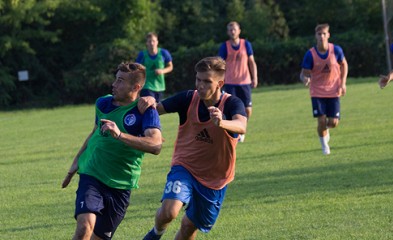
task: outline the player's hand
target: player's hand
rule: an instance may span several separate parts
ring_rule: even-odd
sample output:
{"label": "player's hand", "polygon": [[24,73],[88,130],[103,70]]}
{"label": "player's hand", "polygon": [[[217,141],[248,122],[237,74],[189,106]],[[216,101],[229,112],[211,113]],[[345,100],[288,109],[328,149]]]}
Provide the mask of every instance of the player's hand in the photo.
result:
{"label": "player's hand", "polygon": [[345,96],[346,92],[346,86],[341,86],[339,89],[339,96]]}
{"label": "player's hand", "polygon": [[69,184],[71,180],[75,174],[77,172],[78,168],[77,164],[73,164],[70,169],[66,176],[65,177],[62,183],[62,188],[66,188]]}
{"label": "player's hand", "polygon": [[116,123],[110,120],[104,119],[99,120],[102,122],[100,131],[103,132],[109,131],[111,135],[113,138],[117,138],[119,137],[121,132]]}
{"label": "player's hand", "polygon": [[311,79],[309,76],[304,76],[303,80],[303,84],[307,87],[309,86]]}
{"label": "player's hand", "polygon": [[254,80],[252,80],[251,83],[251,88],[256,88],[258,84],[258,80],[256,79]]}
{"label": "player's hand", "polygon": [[212,106],[208,107],[208,108],[210,115],[210,117],[215,125],[219,127],[222,120],[222,114],[221,110],[213,106]]}
{"label": "player's hand", "polygon": [[380,75],[380,79],[379,79],[378,83],[381,89],[385,88],[391,80],[390,77],[390,75],[384,76],[386,75]]}
{"label": "player's hand", "polygon": [[156,108],[156,99],[154,97],[150,96],[144,96],[146,97],[141,97],[138,102],[138,109],[141,114],[142,114],[150,107]]}
{"label": "player's hand", "polygon": [[156,75],[160,75],[164,74],[162,69],[156,69],[155,72]]}

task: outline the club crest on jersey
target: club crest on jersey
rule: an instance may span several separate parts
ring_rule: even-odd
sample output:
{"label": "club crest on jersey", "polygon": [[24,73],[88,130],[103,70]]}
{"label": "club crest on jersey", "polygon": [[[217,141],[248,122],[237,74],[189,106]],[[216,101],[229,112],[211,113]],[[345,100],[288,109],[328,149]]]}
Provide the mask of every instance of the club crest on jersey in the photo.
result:
{"label": "club crest on jersey", "polygon": [[133,114],[128,114],[124,119],[124,121],[125,125],[129,126],[133,125],[136,121],[136,116]]}

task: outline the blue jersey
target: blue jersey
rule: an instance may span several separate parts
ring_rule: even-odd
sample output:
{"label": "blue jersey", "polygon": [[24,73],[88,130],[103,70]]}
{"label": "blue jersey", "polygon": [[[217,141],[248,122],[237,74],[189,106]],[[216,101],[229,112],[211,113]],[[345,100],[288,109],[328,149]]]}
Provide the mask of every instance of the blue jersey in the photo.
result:
{"label": "blue jersey", "polygon": [[[182,125],[186,122],[187,118],[187,112],[193,96],[194,90],[187,90],[189,91],[184,91],[177,94],[162,101],[162,105],[167,113],[171,113],[178,112],[179,116],[180,125]],[[245,107],[241,100],[235,96],[230,96],[226,101],[224,106],[223,119],[231,120],[233,115],[239,114],[246,117]],[[208,121],[210,118],[210,113],[205,105],[201,99],[199,106],[198,113],[199,121],[204,122]],[[220,101],[214,106],[218,107]]]}
{"label": "blue jersey", "polygon": [[[312,70],[313,68],[313,61],[312,54],[310,50],[308,50],[305,55],[302,63],[301,67],[308,70]],[[338,63],[341,63],[345,57],[343,51],[341,47],[337,45],[334,45],[334,52]],[[318,55],[321,59],[326,59],[328,56],[329,51],[328,51],[324,54],[320,54],[317,49],[315,45],[314,47]]]}
{"label": "blue jersey", "polygon": [[[172,61],[172,59],[171,55],[168,50],[161,48],[161,53],[164,63],[166,64]],[[135,61],[137,63],[144,65],[144,55],[143,51],[140,51]],[[149,54],[149,56],[153,61],[157,56],[159,54],[153,55],[153,56]]]}
{"label": "blue jersey", "polygon": [[[123,119],[123,125],[127,132],[128,133],[135,136],[144,136],[144,132],[146,129],[153,128],[161,129],[159,117],[158,112],[152,108],[147,109],[143,115],[139,111],[137,107],[131,109],[128,113],[125,114],[125,119]],[[97,106],[100,111],[104,113],[109,113],[120,106],[113,105],[113,97],[100,97],[97,102]],[[126,118],[129,116],[135,116],[135,119],[132,119],[133,122],[135,120],[136,124],[126,124],[131,120]],[[96,115],[96,124],[98,125],[97,119]],[[140,126],[142,127],[135,127]]]}
{"label": "blue jersey", "polygon": [[[218,55],[225,60],[226,60],[227,56],[227,49],[226,42],[222,43],[219,49],[219,51]],[[253,55],[253,51],[251,43],[249,41],[245,40],[245,44],[248,57],[249,56]],[[239,46],[232,46],[232,47],[234,50],[238,50],[240,48],[240,44]]]}

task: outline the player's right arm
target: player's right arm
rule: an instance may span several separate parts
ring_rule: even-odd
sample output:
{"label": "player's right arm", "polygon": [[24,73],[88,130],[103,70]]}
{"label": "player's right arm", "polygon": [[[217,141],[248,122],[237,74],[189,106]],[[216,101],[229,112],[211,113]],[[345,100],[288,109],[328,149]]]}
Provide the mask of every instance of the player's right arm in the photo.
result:
{"label": "player's right arm", "polygon": [[143,96],[145,97],[141,97],[138,102],[138,108],[139,112],[143,114],[149,107],[153,107],[154,108],[158,111],[159,115],[165,114],[166,112],[162,104],[161,103],[157,103],[154,97],[148,96]]}
{"label": "player's right arm", "polygon": [[67,187],[71,180],[73,176],[74,176],[78,169],[78,161],[81,154],[86,150],[87,144],[89,140],[93,134],[97,127],[96,123],[92,131],[88,136],[84,142],[82,146],[75,157],[67,174],[62,183],[62,188],[63,188]]}
{"label": "player's right arm", "polygon": [[310,75],[311,77],[311,70],[306,69],[302,68],[300,75],[300,79],[306,87],[307,86],[310,84],[311,79]]}

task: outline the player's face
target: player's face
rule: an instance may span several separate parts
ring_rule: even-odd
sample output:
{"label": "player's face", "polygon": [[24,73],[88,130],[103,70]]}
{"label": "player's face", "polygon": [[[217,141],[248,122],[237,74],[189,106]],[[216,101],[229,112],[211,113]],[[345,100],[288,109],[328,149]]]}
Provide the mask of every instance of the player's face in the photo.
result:
{"label": "player's face", "polygon": [[330,36],[330,34],[327,28],[324,28],[316,32],[315,37],[316,35],[316,39],[318,44],[322,44],[327,43]]}
{"label": "player's face", "polygon": [[223,80],[219,80],[221,79],[212,71],[207,71],[209,72],[197,72],[196,77],[196,88],[198,92],[199,97],[203,100],[209,100],[213,98],[215,94],[219,91],[223,84]]}
{"label": "player's face", "polygon": [[227,28],[227,33],[229,37],[229,38],[233,40],[239,38],[240,32],[240,30],[239,26],[235,25],[232,25]]}
{"label": "player's face", "polygon": [[158,44],[158,39],[154,36],[152,36],[148,38],[146,42],[146,45],[149,50],[152,50],[157,48]]}
{"label": "player's face", "polygon": [[127,99],[129,97],[131,90],[132,92],[133,87],[131,83],[130,75],[127,73],[121,71],[117,71],[116,78],[112,85],[112,94],[115,100],[120,102]]}

